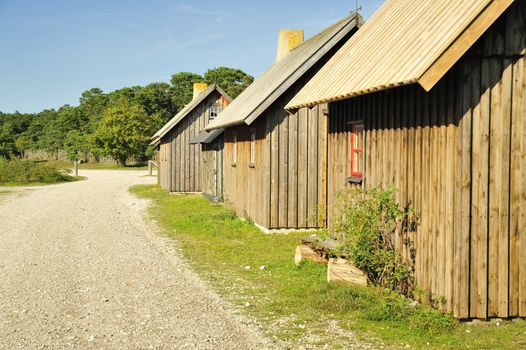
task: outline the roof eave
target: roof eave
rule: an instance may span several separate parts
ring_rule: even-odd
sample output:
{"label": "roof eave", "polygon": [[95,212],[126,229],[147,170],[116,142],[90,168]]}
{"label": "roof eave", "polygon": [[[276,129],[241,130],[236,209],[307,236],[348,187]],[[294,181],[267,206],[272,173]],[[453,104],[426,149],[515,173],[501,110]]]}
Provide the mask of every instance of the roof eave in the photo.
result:
{"label": "roof eave", "polygon": [[310,69],[322,58],[341,40],[354,29],[360,27],[364,22],[363,18],[356,12],[353,17],[349,19],[348,23],[345,25],[337,32],[321,47],[306,60],[304,65],[294,72],[281,84],[257,107],[244,118],[244,122],[248,125],[250,125],[292,86]]}
{"label": "roof eave", "polygon": [[242,121],[237,121],[235,122],[219,123],[215,125],[210,125],[210,124],[205,127],[204,130],[209,131],[220,129],[224,129],[230,127],[246,124]]}
{"label": "roof eave", "polygon": [[360,96],[382,91],[393,89],[399,87],[413,84],[418,82],[418,79],[414,78],[406,81],[381,85],[376,87],[354,91],[353,92],[341,95],[315,100],[311,102],[296,104],[290,104],[285,106],[285,110],[292,114],[298,110],[302,108],[311,108],[321,104],[327,103],[331,103],[340,101]]}
{"label": "roof eave", "polygon": [[[225,98],[228,102],[232,102],[232,98],[222,89],[217,84],[213,84],[203,92],[194,100],[193,100],[186,106],[175,116],[160,129],[152,138],[157,138],[161,139],[163,137],[175,127],[183,119],[190,113],[211,94],[216,91]],[[191,104],[195,104],[192,107]],[[188,107],[188,110],[184,110]]]}
{"label": "roof eave", "polygon": [[353,91],[347,94],[299,103],[286,104],[285,109],[290,113],[294,113],[301,108],[312,107],[324,103],[335,102],[358,96],[411,84],[417,83],[428,92],[434,87],[461,58],[482,36],[501,15],[507,10],[514,0],[494,0],[487,5],[478,15],[452,43],[447,49],[442,52],[434,62],[423,72],[416,77],[407,80],[403,82],[387,84],[367,89]]}
{"label": "roof eave", "polygon": [[501,15],[507,10],[514,0],[495,0],[488,5],[473,21],[462,33],[419,78],[418,82],[428,93],[460,59],[482,36]]}

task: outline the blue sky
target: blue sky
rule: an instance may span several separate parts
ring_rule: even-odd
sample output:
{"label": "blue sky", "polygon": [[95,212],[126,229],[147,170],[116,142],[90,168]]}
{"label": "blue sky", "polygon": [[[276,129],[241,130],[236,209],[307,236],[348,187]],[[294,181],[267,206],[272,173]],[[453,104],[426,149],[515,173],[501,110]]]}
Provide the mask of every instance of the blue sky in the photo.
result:
{"label": "blue sky", "polygon": [[[171,75],[182,70],[202,74],[209,68],[224,66],[239,68],[255,76],[260,74],[274,61],[279,28],[303,28],[307,38],[349,13],[355,6],[355,0],[320,0],[212,1],[142,0],[0,0],[0,112],[35,112],[48,108],[56,108],[64,104],[76,105],[81,92],[93,87],[99,87],[107,92],[126,86],[143,85],[153,82],[169,81]],[[366,19],[382,4],[384,0],[361,0],[362,14]]]}

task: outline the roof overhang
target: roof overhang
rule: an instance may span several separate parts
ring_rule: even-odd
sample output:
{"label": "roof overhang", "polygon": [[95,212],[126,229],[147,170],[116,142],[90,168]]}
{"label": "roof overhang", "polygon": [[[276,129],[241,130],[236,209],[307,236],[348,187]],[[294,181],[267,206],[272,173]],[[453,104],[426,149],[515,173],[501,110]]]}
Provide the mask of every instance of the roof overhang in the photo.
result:
{"label": "roof overhang", "polygon": [[223,133],[224,129],[215,129],[211,131],[202,130],[196,137],[195,137],[188,143],[192,144],[208,144],[212,142],[219,136]]}
{"label": "roof overhang", "polygon": [[[471,0],[469,6],[456,14],[459,19],[453,23],[458,24],[450,33],[432,32],[425,19],[434,17],[433,11],[442,11],[441,16],[445,18],[451,17],[451,13],[443,10],[448,6],[468,6],[462,3],[448,0],[418,3],[422,8],[419,15],[424,17],[419,24],[422,31],[411,37],[416,43],[412,50],[419,48],[422,52],[408,52],[400,49],[407,41],[407,31],[399,31],[393,34],[389,27],[384,31],[391,37],[388,48],[373,35],[383,34],[386,22],[398,24],[399,20],[392,12],[400,10],[403,0],[389,0],[382,7],[350,41],[348,47],[344,46],[286,106],[286,110],[292,113],[301,108],[315,106],[319,104],[339,101],[358,96],[417,83],[429,92],[508,8],[515,0]],[[360,63],[368,66],[366,71],[362,65],[353,62],[350,54],[355,56],[371,54],[364,48],[374,49],[375,54],[368,59],[364,58]],[[417,56],[422,64],[418,69],[411,67],[407,60],[417,60]],[[431,35],[439,45],[424,45]],[[395,58],[390,56],[397,50]],[[341,83],[338,88],[333,87]]]}
{"label": "roof overhang", "polygon": [[207,98],[214,92],[218,92],[222,97],[231,102],[232,100],[228,94],[216,84],[213,84],[201,93],[187,105],[174,117],[160,129],[157,133],[152,136],[152,140],[161,139],[184,119],[188,115],[196,108]]}
{"label": "roof overhang", "polygon": [[491,3],[451,45],[429,68],[417,81],[426,91],[430,91],[444,76],[454,65],[482,36],[501,15],[507,10],[514,0],[496,0]]}
{"label": "roof overhang", "polygon": [[221,112],[217,118],[206,126],[205,130],[211,130],[241,125],[251,125],[255,120],[281,97],[317,63],[333,48],[350,34],[357,30],[363,23],[363,18],[358,14],[352,14],[332,25],[295,48],[284,58],[274,64],[255,81],[229,105],[226,109]]}

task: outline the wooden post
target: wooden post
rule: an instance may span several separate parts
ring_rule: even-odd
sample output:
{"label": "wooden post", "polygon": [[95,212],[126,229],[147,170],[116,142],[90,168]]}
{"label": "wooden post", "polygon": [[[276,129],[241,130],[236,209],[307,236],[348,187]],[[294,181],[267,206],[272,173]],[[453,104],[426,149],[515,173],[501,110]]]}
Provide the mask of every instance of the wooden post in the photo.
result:
{"label": "wooden post", "polygon": [[79,162],[79,160],[75,160],[74,163],[74,176],[77,177],[78,177],[79,165],[80,160]]}
{"label": "wooden post", "polygon": [[158,166],[159,165],[155,162],[151,160],[149,160],[148,163],[148,170],[149,176],[153,176],[153,168],[154,166]]}

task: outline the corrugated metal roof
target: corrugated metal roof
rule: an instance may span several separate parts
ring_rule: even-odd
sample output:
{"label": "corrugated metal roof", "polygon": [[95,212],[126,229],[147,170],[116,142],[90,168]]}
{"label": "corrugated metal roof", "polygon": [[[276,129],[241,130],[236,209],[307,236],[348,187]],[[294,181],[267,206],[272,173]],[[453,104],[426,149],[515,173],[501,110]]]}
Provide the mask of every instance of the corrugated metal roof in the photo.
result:
{"label": "corrugated metal roof", "polygon": [[[285,107],[290,110],[343,99],[363,94],[418,82],[422,77],[459,37],[464,34],[474,21],[492,5],[501,9],[510,5],[514,0],[388,0],[372,17],[328,62]],[[465,46],[473,43],[466,41]]]}
{"label": "corrugated metal roof", "polygon": [[211,94],[215,91],[219,92],[221,95],[229,101],[231,101],[231,99],[225,91],[220,88],[217,84],[213,84],[203,91],[194,99],[187,105],[174,117],[167,123],[152,137],[152,141],[151,145],[154,145],[158,144],[157,140],[161,139],[167,133],[172,129],[184,118],[196,108],[200,104]]}
{"label": "corrugated metal roof", "polygon": [[363,19],[358,14],[353,14],[339,21],[292,50],[287,56],[275,64],[258,78],[225,109],[220,113],[219,117],[208,124],[206,130],[216,129],[243,123],[250,124],[300,78],[332,48],[354,29],[362,25]]}
{"label": "corrugated metal roof", "polygon": [[188,143],[192,144],[208,144],[215,140],[217,137],[223,133],[224,129],[214,129],[216,130],[209,131],[203,130],[195,137]]}

